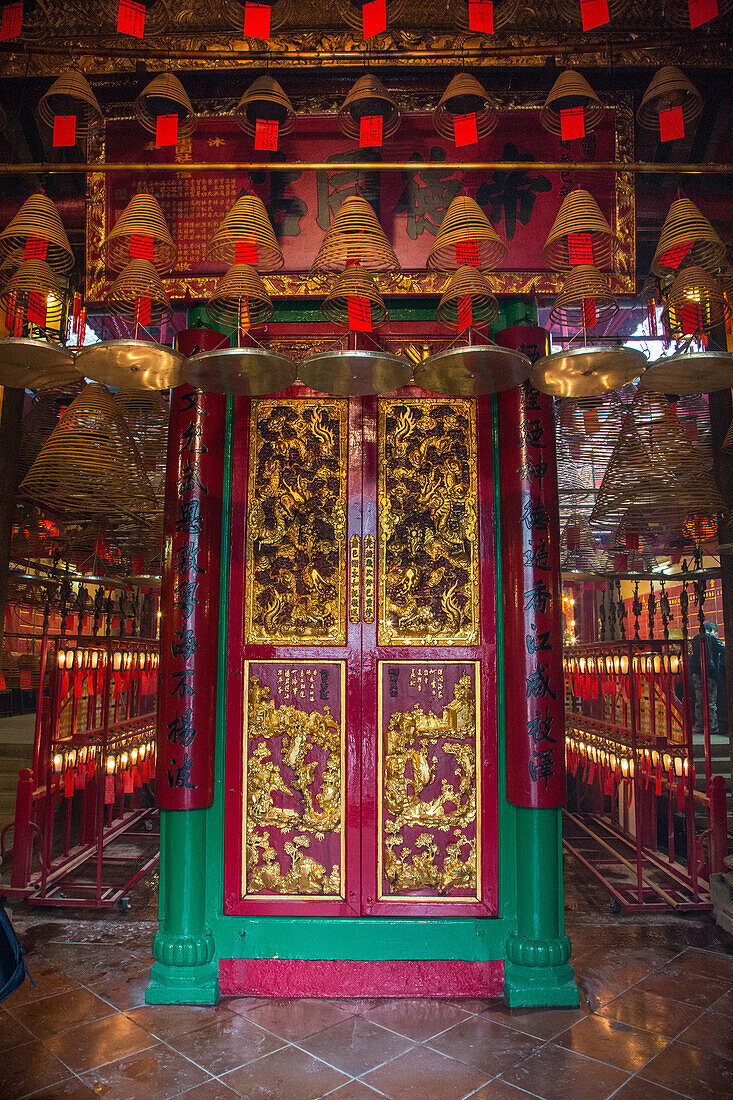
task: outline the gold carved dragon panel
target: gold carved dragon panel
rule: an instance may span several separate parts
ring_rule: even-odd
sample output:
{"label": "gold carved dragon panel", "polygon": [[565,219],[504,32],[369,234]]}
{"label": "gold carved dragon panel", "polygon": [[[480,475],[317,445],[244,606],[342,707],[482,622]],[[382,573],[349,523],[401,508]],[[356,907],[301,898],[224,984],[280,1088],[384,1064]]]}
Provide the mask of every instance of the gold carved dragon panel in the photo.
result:
{"label": "gold carved dragon panel", "polygon": [[310,897],[337,900],[343,897],[344,841],[344,680],[344,662],[254,661],[245,663],[243,897]]}
{"label": "gold carved dragon panel", "polygon": [[346,643],[345,598],[346,583],[347,401],[307,400],[291,401],[264,400],[252,402],[247,547],[246,640],[251,643],[315,645]]}
{"label": "gold carved dragon panel", "polygon": [[479,822],[481,818],[481,796],[477,777],[481,775],[478,662],[384,662],[379,667],[379,870],[380,899],[423,897],[435,900],[479,900],[481,896],[481,860]]}
{"label": "gold carved dragon panel", "polygon": [[471,399],[409,400],[387,399],[379,402],[379,609],[378,628],[380,645],[472,645],[479,642],[479,590],[475,404]]}

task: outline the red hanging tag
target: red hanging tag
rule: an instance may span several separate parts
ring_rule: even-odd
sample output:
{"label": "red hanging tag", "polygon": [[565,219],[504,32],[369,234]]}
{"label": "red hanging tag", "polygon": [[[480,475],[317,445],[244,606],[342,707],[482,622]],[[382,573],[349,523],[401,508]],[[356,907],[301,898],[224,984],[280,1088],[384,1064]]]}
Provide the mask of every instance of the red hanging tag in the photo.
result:
{"label": "red hanging tag", "polygon": [[371,310],[370,300],[367,298],[348,295],[347,298],[348,322],[349,329],[355,331],[372,331]]}
{"label": "red hanging tag", "polygon": [[145,758],[141,763],[140,767],[141,773],[141,779],[143,783],[148,783],[148,762]]}
{"label": "red hanging tag", "polygon": [[30,672],[26,671],[20,671],[20,689],[30,689],[31,685],[31,677]]}
{"label": "red hanging tag", "polygon": [[0,691],[4,691],[7,690],[6,685],[5,677],[3,673],[0,673]]}
{"label": "red hanging tag", "polygon": [[76,141],[76,115],[55,115],[53,126],[53,137],[52,141],[53,147],[71,147],[75,145]]}
{"label": "red hanging tag", "polygon": [[684,807],[685,797],[685,793],[684,782],[678,781],[676,784],[676,797],[678,810],[682,811]]}
{"label": "red hanging tag", "polygon": [[247,299],[243,298],[240,303],[239,318],[239,322],[240,328],[247,330],[250,328],[251,322]]}
{"label": "red hanging tag", "polygon": [[689,241],[677,245],[663,254],[659,259],[658,263],[663,266],[676,270],[685,258],[695,242]]}
{"label": "red hanging tag", "polygon": [[75,790],[82,790],[85,788],[86,780],[86,769],[84,765],[79,765],[75,771]]}
{"label": "red hanging tag", "polygon": [[472,300],[470,295],[466,295],[458,298],[457,305],[458,332],[461,332],[470,327],[472,323]]}
{"label": "red hanging tag", "polygon": [[129,794],[133,792],[133,777],[130,769],[126,769],[123,775],[123,794]]}
{"label": "red hanging tag", "polygon": [[141,783],[140,772],[137,765],[132,768],[132,776],[133,788],[136,789],[140,787]]}
{"label": "red hanging tag", "polygon": [[75,291],[73,296],[72,319],[72,332],[75,333],[78,331],[79,316],[81,307],[81,297],[79,293]]}
{"label": "red hanging tag", "polygon": [[86,776],[87,780],[92,779],[94,776],[96,768],[96,763],[94,757],[89,757],[87,761],[86,770]]}
{"label": "red hanging tag", "polygon": [[493,0],[469,0],[468,7],[468,16],[469,30],[490,34],[494,34],[494,23]]}
{"label": "red hanging tag", "polygon": [[367,39],[386,30],[387,25],[386,8],[386,0],[368,0],[363,5],[362,11],[363,21],[363,38]]}
{"label": "red hanging tag", "polygon": [[78,329],[78,335],[77,346],[81,346],[84,343],[86,327],[86,308],[81,308]]}
{"label": "red hanging tag", "polygon": [[151,324],[152,314],[152,303],[150,298],[144,297],[135,298],[134,319],[135,324],[143,325],[147,325]]}
{"label": "red hanging tag", "polygon": [[597,314],[595,300],[593,299],[584,299],[582,302],[582,309],[583,321],[585,328],[591,328],[595,326],[597,322]]}
{"label": "red hanging tag", "polygon": [[665,142],[682,138],[684,137],[684,116],[682,106],[675,106],[667,109],[660,110],[659,115],[660,141]]}
{"label": "red hanging tag", "polygon": [[479,254],[478,241],[474,240],[457,241],[455,245],[456,263],[477,266],[479,265]]}
{"label": "red hanging tag", "polygon": [[74,672],[74,679],[73,688],[75,698],[80,698],[83,693],[83,675],[81,670],[79,670]]}
{"label": "red hanging tag", "polygon": [[18,2],[7,4],[2,8],[2,17],[0,21],[0,41],[5,41],[10,40],[19,36],[21,31],[22,24],[23,6],[22,0]]}
{"label": "red hanging tag", "polygon": [[585,137],[584,108],[581,106],[576,107],[560,109],[561,140],[566,141]]}
{"label": "red hanging tag", "polygon": [[580,0],[580,4],[582,27],[583,31],[588,31],[606,24],[610,22],[608,0]]}
{"label": "red hanging tag", "polygon": [[629,780],[626,785],[627,789],[626,794],[626,804],[627,808],[630,807],[632,801],[633,795],[633,783]]}
{"label": "red hanging tag", "polygon": [[67,798],[73,797],[75,786],[75,774],[73,769],[67,768],[64,774],[64,796]]}
{"label": "red hanging tag", "polygon": [[235,241],[235,263],[256,264],[258,256],[257,243],[256,238],[240,238]]}
{"label": "red hanging tag", "polygon": [[590,785],[592,785],[595,779],[596,765],[590,762],[587,779],[586,782]]}
{"label": "red hanging tag", "polygon": [[26,313],[27,320],[41,327],[45,327],[46,323],[47,301],[46,296],[39,292],[31,291],[28,296],[28,303]]}
{"label": "red hanging tag", "polygon": [[245,4],[243,30],[244,36],[262,39],[269,39],[271,31],[271,9],[269,5],[256,3],[248,0]]}
{"label": "red hanging tag", "polygon": [[593,264],[593,256],[592,241],[590,233],[570,233],[567,238],[568,242],[568,258],[570,265],[585,264]]}
{"label": "red hanging tag", "polygon": [[279,124],[278,120],[257,119],[255,127],[254,149],[272,151],[277,150],[278,146]]}
{"label": "red hanging tag", "polygon": [[661,761],[657,766],[656,770],[655,785],[655,793],[657,797],[661,796],[662,790],[662,774]]}
{"label": "red hanging tag", "polygon": [[113,804],[115,800],[115,775],[105,775],[104,798],[105,805]]}
{"label": "red hanging tag", "polygon": [[152,261],[154,256],[154,242],[153,237],[148,235],[132,234],[130,237],[130,242],[129,253],[130,259],[138,258]]}
{"label": "red hanging tag", "polygon": [[591,407],[583,409],[583,416],[585,432],[588,436],[595,434],[600,429],[600,425],[597,408]]}
{"label": "red hanging tag", "polygon": [[118,12],[117,32],[143,39],[144,31],[146,10],[144,4],[131,0],[120,0]]}
{"label": "red hanging tag", "polygon": [[91,670],[87,672],[87,694],[91,699],[95,694],[94,678],[94,674]]}
{"label": "red hanging tag", "polygon": [[476,113],[472,112],[466,114],[454,116],[453,120],[454,134],[454,142],[457,148],[478,143],[477,120]]}
{"label": "red hanging tag", "polygon": [[686,335],[693,335],[698,331],[699,311],[698,307],[694,306],[680,306],[676,310],[682,333]]}
{"label": "red hanging tag", "polygon": [[382,146],[383,142],[383,119],[381,115],[375,115],[373,116],[362,116],[360,120],[360,130],[359,143],[360,147],[373,148]]}
{"label": "red hanging tag", "polygon": [[114,693],[115,697],[119,696],[122,690],[122,676],[120,672],[116,671],[114,674]]}
{"label": "red hanging tag", "polygon": [[23,258],[24,260],[31,259],[38,259],[45,260],[47,255],[48,245],[48,240],[42,238],[32,237],[28,237],[25,244]]}
{"label": "red hanging tag", "polygon": [[650,337],[656,337],[658,332],[657,325],[657,318],[656,301],[650,298],[647,302],[647,314],[649,333]]}
{"label": "red hanging tag", "polygon": [[718,5],[717,0],[688,0],[688,6],[691,29],[695,29],[714,18],[718,16]]}
{"label": "red hanging tag", "polygon": [[178,142],[178,125],[179,121],[178,114],[173,114],[159,115],[156,119],[156,147],[172,146],[176,146]]}

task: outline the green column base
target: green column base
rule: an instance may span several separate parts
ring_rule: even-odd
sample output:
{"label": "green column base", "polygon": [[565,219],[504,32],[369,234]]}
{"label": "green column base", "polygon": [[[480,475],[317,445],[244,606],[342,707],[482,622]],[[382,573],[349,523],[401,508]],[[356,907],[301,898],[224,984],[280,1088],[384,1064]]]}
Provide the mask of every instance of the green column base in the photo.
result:
{"label": "green column base", "polygon": [[504,998],[509,1008],[540,1008],[544,1007],[575,1008],[579,1007],[579,992],[576,985],[572,967],[567,963],[551,967],[544,966],[534,967],[522,966],[508,961],[505,966],[504,981]]}
{"label": "green column base", "polygon": [[218,967],[212,962],[204,965],[187,967],[171,966],[161,963],[155,963],[151,969],[150,982],[145,992],[145,1001],[149,1004],[185,1004],[198,1005],[215,1004],[219,998]]}

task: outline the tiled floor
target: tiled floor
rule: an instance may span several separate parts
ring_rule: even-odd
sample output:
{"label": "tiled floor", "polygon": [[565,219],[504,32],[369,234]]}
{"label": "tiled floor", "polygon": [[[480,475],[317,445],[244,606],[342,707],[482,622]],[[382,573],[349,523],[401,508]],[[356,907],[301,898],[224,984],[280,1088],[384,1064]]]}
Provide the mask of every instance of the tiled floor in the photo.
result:
{"label": "tiled floor", "polygon": [[112,1100],[163,1100],[184,1095],[187,1100],[223,1100],[239,1096],[255,1100],[312,1100],[327,1096],[336,1100],[463,1100],[521,1100],[527,1096],[555,1100],[665,1100],[733,1096],[733,941],[718,932],[707,916],[629,918],[610,915],[607,896],[570,865],[567,883],[568,923],[583,1003],[580,1011],[508,1011],[499,1001],[230,999],[213,1008],[144,1006],[144,995],[155,923],[140,918],[149,914],[154,884],[141,891],[130,915],[103,920],[66,913],[31,912],[15,905],[12,912],[38,988],[27,982],[0,1007],[0,1097],[78,1098],[96,1095]]}

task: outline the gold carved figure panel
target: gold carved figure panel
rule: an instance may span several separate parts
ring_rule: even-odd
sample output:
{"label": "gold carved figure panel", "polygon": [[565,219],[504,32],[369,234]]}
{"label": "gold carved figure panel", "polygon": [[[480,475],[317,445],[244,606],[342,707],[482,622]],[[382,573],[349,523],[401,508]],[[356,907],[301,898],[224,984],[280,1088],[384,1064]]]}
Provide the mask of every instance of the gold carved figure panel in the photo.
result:
{"label": "gold carved figure panel", "polygon": [[473,645],[479,642],[479,586],[475,401],[454,399],[382,400],[379,404],[379,600],[378,639],[380,645]]}
{"label": "gold carved figure panel", "polygon": [[410,898],[475,901],[481,898],[481,846],[478,825],[481,819],[481,798],[478,777],[481,773],[479,713],[479,668],[477,662],[396,662],[379,662],[379,878],[381,899]]}
{"label": "gold carved figure panel", "polygon": [[247,547],[246,640],[250,643],[313,645],[344,645],[346,638],[346,587],[347,401],[332,400],[279,401],[270,399],[252,402]]}
{"label": "gold carved figure panel", "polygon": [[343,899],[344,847],[344,682],[344,662],[256,661],[245,663],[244,800],[243,897],[299,898],[304,896],[334,900]]}

